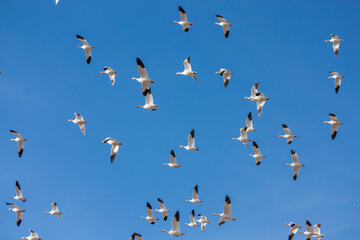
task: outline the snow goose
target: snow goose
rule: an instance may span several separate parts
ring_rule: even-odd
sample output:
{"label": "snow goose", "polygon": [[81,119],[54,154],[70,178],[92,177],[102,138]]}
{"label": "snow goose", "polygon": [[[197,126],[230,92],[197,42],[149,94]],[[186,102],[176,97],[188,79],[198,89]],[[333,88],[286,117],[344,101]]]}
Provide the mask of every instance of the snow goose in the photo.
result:
{"label": "snow goose", "polygon": [[63,213],[59,211],[58,208],[57,203],[55,202],[51,204],[52,209],[53,210],[44,212],[46,213],[57,216],[61,221],[62,219],[60,215]]}
{"label": "snow goose", "polygon": [[20,209],[18,206],[11,203],[7,203],[6,201],[6,205],[13,207],[8,209],[9,211],[13,211],[17,214],[16,218],[17,226],[21,226],[20,225],[22,221],[23,216],[23,212],[25,212],[25,210]]}
{"label": "snow goose", "polygon": [[171,235],[176,237],[185,235],[185,233],[181,233],[180,231],[180,227],[179,220],[180,220],[179,211],[177,211],[172,220],[172,229],[169,231],[165,230],[161,230],[161,232],[166,232]]}
{"label": "snow goose", "polygon": [[220,214],[216,213],[212,214],[215,216],[216,215],[221,217],[219,221],[219,226],[225,223],[226,221],[231,220],[236,221],[236,219],[231,216],[231,203],[230,199],[228,195],[226,195],[225,199],[224,208],[224,212]]}
{"label": "snow goose", "polygon": [[144,217],[143,216],[140,218],[148,220],[150,224],[155,224],[155,221],[160,219],[154,217],[154,213],[153,212],[152,207],[148,201],[147,204],[147,212],[148,216]]}
{"label": "snow goose", "polygon": [[15,185],[16,189],[16,196],[14,197],[10,197],[10,198],[24,202],[26,202],[26,198],[23,197],[21,189],[18,181],[17,180]]}
{"label": "snow goose", "polygon": [[328,73],[332,74],[334,75],[327,78],[329,79],[334,78],[335,80],[335,92],[338,93],[341,83],[341,79],[345,77],[341,75],[338,72],[332,71]]}
{"label": "snow goose", "polygon": [[192,68],[190,62],[191,58],[189,57],[185,59],[183,63],[184,65],[184,71],[182,72],[177,72],[176,75],[182,75],[189,76],[193,78],[197,81],[199,81],[196,77],[197,72],[193,71],[192,72]]}
{"label": "snow goose", "polygon": [[305,167],[305,165],[301,164],[300,165],[299,159],[297,153],[293,150],[291,150],[291,155],[293,162],[294,163],[289,164],[285,164],[285,166],[292,166],[293,168],[293,179],[296,180],[298,176],[300,168],[301,167]]}
{"label": "snow goose", "polygon": [[319,237],[320,235],[314,233],[312,227],[311,223],[307,220],[306,223],[306,230],[305,232],[301,232],[301,231],[298,233],[303,234],[305,235],[305,240],[309,240],[313,237]]}
{"label": "snow goose", "polygon": [[134,232],[130,237],[129,240],[135,240],[135,236],[138,240],[143,240],[143,237],[139,234]]}
{"label": "snow goose", "polygon": [[19,157],[21,157],[23,152],[24,146],[24,141],[26,141],[29,139],[24,139],[19,133],[13,130],[10,130],[11,133],[17,137],[15,139],[11,139],[11,141],[15,141],[18,142],[18,153]]}
{"label": "snow goose", "polygon": [[193,209],[190,215],[190,223],[185,223],[185,225],[187,225],[191,227],[194,227],[201,226],[197,224],[195,218],[195,213],[194,209]]}
{"label": "snow goose", "polygon": [[232,74],[235,74],[226,69],[221,69],[217,72],[214,73],[216,74],[220,74],[218,75],[223,76],[224,86],[226,89],[227,87]]}
{"label": "snow goose", "polygon": [[325,40],[325,42],[329,42],[333,43],[333,50],[335,54],[335,56],[338,56],[339,50],[340,41],[341,42],[343,42],[343,40],[338,38],[338,36],[333,34],[331,34],[332,38],[329,40]]}
{"label": "snow goose", "polygon": [[110,157],[111,163],[115,160],[117,153],[119,149],[119,146],[123,144],[122,143],[117,141],[118,140],[112,139],[114,138],[107,137],[106,139],[101,142],[103,143],[107,143],[111,145],[112,146],[111,151]]}
{"label": "snow goose", "polygon": [[321,240],[323,236],[324,237],[326,236],[322,234],[321,234],[320,230],[321,224],[316,224],[313,226],[314,232],[315,235],[312,237],[318,238],[316,239]]}
{"label": "snow goose", "polygon": [[37,233],[31,230],[30,231],[30,236],[28,237],[23,237],[20,239],[35,240],[41,240],[43,239],[39,238]]}
{"label": "snow goose", "polygon": [[168,166],[174,168],[179,168],[183,166],[177,164],[177,162],[175,154],[173,150],[171,150],[170,157],[171,162],[169,163],[164,163],[163,166]]}
{"label": "snow goose", "polygon": [[300,227],[301,229],[302,227],[292,222],[288,223],[290,224],[285,224],[283,225],[287,225],[291,227],[289,231],[289,235],[288,240],[292,240],[292,239]]}
{"label": "snow goose", "polygon": [[140,74],[140,78],[137,78],[133,77],[132,80],[135,80],[141,83],[142,85],[142,92],[145,97],[146,95],[146,90],[149,89],[150,83],[154,83],[156,82],[150,79],[149,78],[147,71],[144,64],[143,63],[140,58],[136,58],[137,66],[138,70]]}
{"label": "snow goose", "polygon": [[251,89],[251,96],[249,97],[243,97],[246,99],[252,101],[256,101],[256,93],[258,93],[258,89],[257,91],[259,84],[259,82],[257,82]]}
{"label": "snow goose", "polygon": [[266,157],[262,155],[256,142],[254,140],[253,143],[253,147],[255,154],[253,155],[254,154],[250,154],[248,155],[254,158],[255,158],[256,164],[257,165],[259,166],[261,164],[262,158],[264,158]]}
{"label": "snow goose", "polygon": [[181,20],[180,22],[176,21],[173,22],[176,23],[177,23],[182,26],[184,31],[187,32],[189,31],[189,26],[194,24],[190,22],[188,22],[186,14],[184,9],[180,6],[178,6],[180,16]]}
{"label": "snow goose", "polygon": [[115,82],[115,75],[117,72],[118,71],[114,71],[112,68],[105,66],[104,69],[104,71],[99,72],[102,74],[108,74],[111,81],[112,86],[114,86]]}
{"label": "snow goose", "polygon": [[240,137],[238,138],[232,138],[232,140],[237,140],[241,142],[245,145],[249,147],[250,147],[248,143],[247,142],[251,141],[251,140],[247,138],[247,127],[244,127],[240,129]]}
{"label": "snow goose", "polygon": [[331,130],[331,138],[334,139],[336,138],[334,137],[336,137],[339,125],[343,125],[345,123],[340,122],[335,115],[336,114],[330,113],[329,112],[329,116],[331,120],[332,121],[324,121],[324,124],[330,124],[332,125]]}
{"label": "snow goose", "polygon": [[188,137],[188,145],[186,146],[182,146],[181,144],[180,148],[185,148],[186,150],[193,151],[199,151],[199,149],[195,147],[195,131],[196,130],[192,129]]}
{"label": "snow goose", "polygon": [[86,58],[87,63],[90,64],[91,60],[91,49],[94,49],[94,47],[89,45],[87,41],[81,36],[80,35],[76,35],[77,39],[84,45],[80,46],[77,46],[77,48],[81,48],[85,50]]}
{"label": "snow goose", "polygon": [[223,27],[223,31],[226,39],[227,37],[228,39],[229,33],[229,27],[233,25],[232,24],[227,22],[227,20],[221,16],[220,15],[216,15],[216,16],[220,21],[220,23],[218,22],[215,23],[215,25],[219,25]]}
{"label": "snow goose", "polygon": [[285,133],[285,135],[280,135],[277,137],[282,138],[280,137],[286,138],[288,144],[291,144],[293,140],[293,138],[297,138],[297,136],[292,134],[290,130],[286,124],[282,124],[282,127]]}
{"label": "snow goose", "polygon": [[196,185],[193,190],[192,195],[192,199],[190,200],[186,200],[186,202],[197,203],[202,203],[203,201],[199,199],[198,192],[198,185]]}
{"label": "snow goose", "polygon": [[206,226],[206,225],[211,223],[211,221],[207,220],[207,217],[201,214],[198,214],[198,216],[202,217],[198,220],[195,220],[201,224],[201,231],[204,231]]}
{"label": "snow goose", "polygon": [[83,134],[84,136],[85,134],[85,124],[89,123],[86,121],[84,121],[83,117],[79,114],[78,113],[74,113],[74,114],[76,118],[74,120],[70,119],[67,121],[72,122],[78,125]]}
{"label": "snow goose", "polygon": [[258,92],[257,94],[256,92],[256,96],[257,106],[258,116],[261,116],[262,110],[264,105],[266,101],[266,100],[270,100],[270,98],[268,97],[264,97],[266,96],[262,93]]}
{"label": "snow goose", "polygon": [[159,198],[157,198],[160,208],[161,209],[155,209],[155,211],[162,213],[162,216],[165,222],[167,219],[167,213],[171,211],[169,210],[167,210],[165,205],[161,199]]}
{"label": "snow goose", "polygon": [[145,97],[145,104],[144,106],[138,105],[137,108],[142,108],[147,109],[152,111],[156,111],[158,106],[153,103],[154,101],[153,102],[153,97],[152,93],[151,88],[147,89],[146,89],[144,93],[143,93]]}
{"label": "snow goose", "polygon": [[253,128],[252,115],[250,111],[249,113],[246,120],[246,132],[248,133],[257,131],[257,130]]}

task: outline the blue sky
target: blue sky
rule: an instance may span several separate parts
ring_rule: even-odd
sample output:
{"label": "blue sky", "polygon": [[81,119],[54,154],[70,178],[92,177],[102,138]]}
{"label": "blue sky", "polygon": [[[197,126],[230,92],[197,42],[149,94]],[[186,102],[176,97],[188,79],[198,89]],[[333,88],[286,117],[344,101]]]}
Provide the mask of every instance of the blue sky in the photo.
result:
{"label": "blue sky", "polygon": [[[360,219],[360,213],[355,207],[360,204],[357,137],[360,133],[357,122],[360,116],[357,93],[360,87],[358,29],[360,1],[168,1],[61,0],[57,6],[51,1],[14,1],[0,2],[1,25],[0,78],[1,137],[0,200],[5,203],[15,193],[14,184],[18,179],[28,201],[24,203],[14,202],[26,210],[21,227],[16,226],[14,213],[4,204],[0,211],[3,239],[17,239],[28,235],[28,230],[33,229],[44,239],[126,239],[136,230],[146,239],[173,239],[159,230],[171,228],[171,219],[176,210],[180,210],[181,230],[186,233],[185,239],[254,239],[265,238],[270,240],[287,239],[288,229],[282,223],[294,221],[304,226],[306,218],[313,224],[320,223],[327,240],[353,237]],[[158,112],[135,108],[145,103],[138,83],[130,78],[138,76],[135,57],[141,58],[155,83],[152,88],[155,103],[159,105]],[[266,157],[259,167],[249,155],[254,150],[230,139],[237,136],[251,110],[257,132],[248,136],[255,140]],[[159,221],[153,226],[139,217],[146,214],[146,201],[158,208],[156,197],[161,197],[171,212],[168,222]],[[251,85],[259,81],[259,89],[272,99],[265,104],[261,118],[257,116],[255,103],[243,99],[250,94]],[[204,232],[184,225],[192,209],[208,216],[212,222]],[[233,215],[238,220],[217,226],[218,218],[210,214],[222,211],[225,194],[229,194],[232,201]],[[296,150],[304,165],[296,182],[292,180],[292,169],[284,165],[291,162],[290,149]],[[341,126],[335,141],[330,140],[330,126],[321,123],[328,120],[328,112],[334,112],[345,125]],[[82,36],[94,47],[91,65],[86,64],[83,50],[75,48],[81,43],[75,38],[76,33]],[[182,5],[193,25],[187,34],[172,20],[179,20],[177,5]],[[27,139],[22,159],[17,158],[17,148],[8,129],[17,130]],[[110,145],[100,143],[107,136],[123,142],[115,162],[110,164]],[[174,73],[183,70],[183,61],[189,55],[200,82]],[[189,152],[178,147],[186,143],[188,134],[193,127],[200,152]],[[75,112],[81,113],[88,122],[85,137],[75,124],[67,122]],[[225,39],[221,28],[215,25],[217,13],[232,23],[229,39]],[[286,123],[297,137],[291,146],[277,136],[283,133],[281,123]],[[339,56],[335,57],[330,43],[325,43],[333,32],[345,41],[341,44]],[[345,75],[339,93],[335,95],[333,79],[327,79],[329,70]],[[234,72],[227,89],[223,87],[222,78],[213,73],[224,67]],[[199,184],[199,192],[204,204],[185,204],[195,184]],[[168,159],[172,148],[183,168],[173,169],[162,166]],[[63,214],[63,221],[44,213],[55,200]],[[114,88],[108,77],[99,73],[105,65],[118,71]],[[305,238],[297,234],[294,239]]]}

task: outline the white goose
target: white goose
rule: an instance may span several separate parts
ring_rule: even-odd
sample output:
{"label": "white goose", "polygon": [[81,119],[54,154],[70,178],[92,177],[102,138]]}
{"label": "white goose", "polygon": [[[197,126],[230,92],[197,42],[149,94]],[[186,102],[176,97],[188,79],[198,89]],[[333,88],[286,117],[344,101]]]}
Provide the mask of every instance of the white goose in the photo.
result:
{"label": "white goose", "polygon": [[336,137],[339,125],[343,125],[345,123],[340,122],[335,115],[336,114],[330,113],[329,112],[329,116],[331,120],[332,121],[324,121],[324,124],[330,124],[332,125],[331,130],[331,138],[334,139],[336,138],[334,137]]}
{"label": "white goose", "polygon": [[190,62],[191,58],[189,57],[185,59],[183,63],[184,65],[184,71],[182,72],[177,72],[176,75],[182,75],[189,76],[193,78],[197,81],[199,81],[196,77],[197,72],[193,71],[192,72],[192,68]]}
{"label": "white goose", "polygon": [[240,129],[240,137],[238,138],[232,138],[232,140],[237,140],[239,141],[245,145],[249,147],[250,147],[248,143],[247,142],[251,141],[251,140],[247,138],[247,127],[244,127]]}
{"label": "white goose", "polygon": [[150,87],[148,90],[147,88],[143,94],[145,97],[145,104],[144,106],[138,105],[137,108],[143,108],[148,110],[155,111],[157,110],[158,105],[155,105],[154,102],[152,92]]}
{"label": "white goose", "polygon": [[265,104],[266,100],[270,100],[270,98],[268,97],[264,97],[266,96],[262,93],[258,92],[257,94],[256,92],[256,96],[257,106],[258,116],[260,116],[262,112],[264,104]]}
{"label": "white goose", "polygon": [[94,49],[94,47],[89,45],[87,41],[81,36],[80,35],[76,35],[77,39],[84,45],[80,46],[77,46],[77,48],[81,48],[85,50],[86,58],[87,63],[90,64],[91,60],[91,49]]}
{"label": "white goose", "polygon": [[173,150],[171,150],[170,157],[171,162],[169,163],[164,163],[163,166],[168,166],[174,168],[178,168],[182,167],[181,165],[177,164],[177,162],[175,154]]}
{"label": "white goose", "polygon": [[162,200],[159,198],[157,198],[160,208],[161,209],[155,209],[155,211],[162,213],[162,216],[165,222],[167,219],[167,213],[171,211],[167,209],[166,208],[166,207]]}
{"label": "white goose", "polygon": [[253,128],[252,115],[250,111],[249,113],[246,120],[246,132],[248,133],[257,131],[257,130]]}
{"label": "white goose", "polygon": [[10,197],[10,198],[24,202],[26,202],[26,198],[23,197],[20,186],[18,181],[16,181],[16,186],[15,184],[16,190],[16,196],[14,197]]}
{"label": "white goose", "polygon": [[225,223],[226,221],[231,220],[236,221],[236,219],[231,216],[231,203],[230,199],[228,195],[226,195],[225,199],[224,208],[224,212],[220,214],[216,213],[212,214],[215,216],[216,215],[221,217],[219,221],[219,226]]}
{"label": "white goose", "polygon": [[290,224],[285,224],[283,225],[287,225],[291,227],[289,231],[289,235],[288,240],[292,240],[292,239],[300,227],[301,229],[302,227],[292,222],[288,223]]}
{"label": "white goose", "polygon": [[172,229],[169,231],[165,230],[161,230],[161,232],[166,232],[171,235],[176,237],[185,235],[185,233],[181,233],[180,231],[180,227],[179,220],[180,220],[179,211],[177,211],[172,220]]}
{"label": "white goose", "polygon": [[280,135],[277,137],[282,138],[280,137],[286,138],[288,144],[291,144],[293,140],[293,138],[297,138],[297,136],[292,134],[290,130],[286,124],[282,124],[282,127],[285,133],[285,135]]}
{"label": "white goose", "polygon": [[322,234],[321,234],[320,230],[321,224],[315,224],[313,228],[314,228],[314,234],[316,234],[312,237],[318,238],[316,239],[321,240],[323,236],[324,237],[326,236]]}
{"label": "white goose", "polygon": [[160,219],[154,217],[154,214],[151,206],[149,202],[147,202],[147,212],[148,216],[144,217],[142,215],[141,219],[145,219],[149,221],[150,224],[155,224],[155,220],[156,221]]}
{"label": "white goose", "polygon": [[211,223],[211,221],[207,220],[207,217],[201,214],[198,214],[198,216],[202,217],[198,220],[195,220],[201,224],[201,231],[204,231],[206,226],[206,225]]}
{"label": "white goose", "polygon": [[43,239],[39,238],[37,233],[31,230],[30,231],[30,236],[28,237],[23,237],[20,239],[35,240],[41,240]]}
{"label": "white goose", "polygon": [[11,141],[15,141],[18,142],[18,153],[19,157],[21,157],[23,152],[24,146],[24,141],[26,141],[29,139],[24,139],[19,133],[13,130],[10,130],[11,133],[17,137],[15,139],[11,139]]}
{"label": "white goose", "polygon": [[301,167],[305,167],[305,165],[301,164],[300,165],[299,159],[297,153],[293,150],[291,150],[291,155],[293,162],[294,163],[289,164],[285,164],[285,166],[292,166],[293,168],[293,180],[296,180],[298,176],[300,168]]}
{"label": "white goose", "polygon": [[229,33],[229,27],[232,26],[232,23],[228,23],[226,19],[219,15],[216,15],[216,16],[220,21],[220,23],[218,22],[215,23],[215,25],[219,25],[223,27],[223,31],[226,39],[227,37],[228,39]]}
{"label": "white goose", "polygon": [[55,202],[51,204],[52,209],[53,210],[44,212],[46,213],[57,216],[60,220],[63,220],[60,215],[63,213],[59,211],[58,208],[57,203]]}
{"label": "white goose", "polygon": [[151,80],[148,75],[147,71],[143,63],[140,58],[136,58],[137,66],[138,70],[140,74],[140,78],[137,78],[133,77],[132,80],[135,80],[141,83],[142,85],[142,92],[145,97],[146,95],[146,90],[150,88],[150,83],[155,83],[155,81]]}
{"label": "white goose", "polygon": [[123,144],[122,143],[117,141],[118,140],[116,140],[112,138],[108,137],[101,142],[103,143],[107,143],[112,146],[111,151],[110,157],[111,163],[115,160],[117,153],[119,149],[119,146]]}
{"label": "white goose", "polygon": [[176,21],[173,22],[176,23],[177,23],[182,26],[184,31],[187,32],[189,31],[189,26],[194,24],[190,22],[188,22],[186,14],[184,9],[180,6],[178,6],[180,16],[181,20],[180,22]]}
{"label": "white goose", "polygon": [[232,74],[235,74],[226,69],[221,69],[217,72],[214,73],[216,74],[220,74],[218,75],[223,76],[224,87],[227,88],[230,79]]}
{"label": "white goose", "polygon": [[343,42],[343,40],[338,38],[338,36],[333,34],[331,34],[332,38],[329,40],[325,40],[325,42],[329,42],[333,43],[333,50],[335,54],[335,56],[338,56],[339,50],[340,42]]}
{"label": "white goose", "polygon": [[112,68],[105,66],[104,69],[104,71],[99,72],[102,74],[108,74],[111,81],[112,86],[114,86],[115,82],[115,75],[117,72],[118,71],[114,71]]}
{"label": "white goose", "polygon": [[257,143],[254,140],[253,142],[253,147],[255,154],[253,155],[254,154],[250,154],[248,155],[254,158],[255,158],[256,164],[257,165],[259,166],[261,164],[262,158],[267,158],[261,154],[261,152],[258,147]]}
{"label": "white goose", "polygon": [[78,113],[74,113],[74,114],[76,118],[74,120],[70,119],[67,121],[72,122],[78,125],[83,134],[84,136],[85,134],[85,124],[89,123],[86,121],[84,121],[83,117],[79,114]]}
{"label": "white goose", "polygon": [[202,203],[203,201],[199,199],[198,192],[198,185],[196,185],[193,190],[192,195],[192,199],[190,200],[186,200],[186,202],[197,203]]}
{"label": "white goose", "polygon": [[194,227],[201,226],[197,224],[195,218],[195,212],[193,209],[190,215],[190,223],[185,223],[185,225],[187,225],[191,227]]}
{"label": "white goose", "polygon": [[188,145],[186,146],[181,145],[180,148],[185,148],[186,150],[193,151],[199,151],[199,149],[195,147],[195,131],[193,128],[188,136]]}
{"label": "white goose", "polygon": [[257,82],[251,89],[251,96],[249,97],[243,97],[247,100],[254,101],[256,101],[256,93],[258,93],[258,89],[257,91],[259,84],[259,82]]}
{"label": "white goose", "polygon": [[15,212],[17,214],[16,218],[17,226],[21,226],[20,225],[22,221],[23,216],[23,212],[25,212],[25,210],[19,208],[18,206],[11,203],[7,203],[6,201],[6,205],[7,205],[13,208],[10,208],[7,210]]}
{"label": "white goose", "polygon": [[304,234],[305,236],[305,240],[309,240],[313,237],[322,237],[322,236],[315,233],[313,231],[311,223],[307,220],[306,223],[306,231],[304,232],[299,232],[300,234]]}
{"label": "white goose", "polygon": [[338,72],[332,71],[328,73],[332,74],[334,75],[327,78],[329,79],[334,78],[335,80],[335,92],[338,93],[341,83],[341,79],[345,77],[345,76],[340,75]]}
{"label": "white goose", "polygon": [[130,237],[129,240],[135,240],[135,236],[138,240],[143,240],[143,237],[139,234],[134,232]]}

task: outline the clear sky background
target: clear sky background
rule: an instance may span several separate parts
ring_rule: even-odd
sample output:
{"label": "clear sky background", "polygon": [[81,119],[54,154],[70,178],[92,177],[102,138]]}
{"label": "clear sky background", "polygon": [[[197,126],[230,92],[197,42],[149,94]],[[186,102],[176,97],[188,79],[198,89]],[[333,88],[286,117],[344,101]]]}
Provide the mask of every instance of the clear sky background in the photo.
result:
{"label": "clear sky background", "polygon": [[[51,0],[13,1],[0,2],[0,72],[0,159],[0,198],[3,204],[0,209],[1,239],[21,239],[32,228],[43,240],[78,239],[127,239],[135,230],[146,239],[173,239],[160,229],[171,229],[171,220],[176,210],[180,211],[181,230],[187,234],[181,239],[287,239],[289,229],[283,223],[293,221],[305,227],[305,220],[323,224],[321,229],[327,240],[348,239],[357,236],[360,214],[359,167],[358,120],[360,116],[358,101],[359,79],[360,1],[165,1],[61,0],[57,6]],[[130,79],[138,76],[135,57],[141,57],[151,78],[156,81],[152,88],[155,103],[160,106],[156,112],[135,108],[145,102],[139,83]],[[253,114],[254,127],[259,131],[248,135],[255,140],[266,157],[259,167],[249,155],[254,150],[230,139],[237,136],[250,110]],[[156,197],[161,197],[171,212],[167,223],[162,220],[151,225],[139,216],[146,216],[146,200],[158,209]],[[244,100],[253,85],[259,81],[259,90],[272,99],[265,104],[261,118],[256,115],[256,103]],[[212,222],[204,232],[184,225],[192,209],[207,216]],[[226,193],[231,197],[234,217],[238,220],[218,226],[219,217],[211,216],[213,212],[222,212]],[[291,162],[290,149],[297,151],[301,162],[307,166],[301,169],[297,182],[292,180],[292,168],[284,165]],[[330,139],[330,126],[321,122],[329,120],[329,112],[335,113],[345,125],[341,126],[335,140]],[[110,146],[100,142],[108,136],[123,142],[115,162],[110,164]],[[84,51],[75,47],[81,45],[75,34],[83,36],[94,47],[91,65],[86,64]],[[189,55],[200,82],[174,73],[183,70],[183,61]],[[13,136],[8,129],[16,130],[27,139],[22,159],[17,157],[17,144],[9,141]],[[193,25],[187,34],[173,20],[179,20],[178,5],[182,5]],[[14,213],[7,210],[6,201],[13,202],[26,210],[21,226],[17,228]],[[186,144],[188,134],[193,127],[200,152],[190,152],[178,147]],[[229,38],[225,40],[221,27],[215,25],[217,14],[223,15],[232,25]],[[74,118],[73,112],[81,113],[88,122],[85,137],[76,125],[66,121]],[[338,58],[334,55],[331,44],[323,42],[333,33],[343,39]],[[276,136],[283,134],[281,123],[286,123],[297,137],[291,145]],[[345,75],[339,93],[335,94],[333,79],[328,80],[330,70]],[[228,89],[224,89],[222,78],[213,72],[225,67],[233,72]],[[99,73],[105,65],[119,71],[113,88],[108,77]],[[183,168],[175,169],[162,166],[168,159],[172,148]],[[27,203],[8,199],[15,194],[15,180],[19,180]],[[55,200],[63,214],[64,222],[46,213]],[[202,204],[185,203],[197,183]],[[293,239],[304,239],[303,235],[296,235]]]}

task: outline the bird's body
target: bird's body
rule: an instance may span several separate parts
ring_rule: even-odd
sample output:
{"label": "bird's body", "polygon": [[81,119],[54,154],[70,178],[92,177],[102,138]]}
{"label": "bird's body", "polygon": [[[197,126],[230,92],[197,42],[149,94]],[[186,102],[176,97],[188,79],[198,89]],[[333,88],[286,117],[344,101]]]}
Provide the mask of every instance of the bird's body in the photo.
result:
{"label": "bird's body", "polygon": [[245,145],[249,147],[250,147],[248,143],[246,143],[252,140],[248,139],[247,134],[247,127],[244,127],[240,129],[240,137],[236,138],[232,138],[232,140],[236,140],[239,141]]}
{"label": "bird's body", "polygon": [[183,30],[183,31],[188,32],[189,30],[189,26],[194,24],[190,22],[188,22],[186,14],[184,9],[180,6],[178,6],[180,16],[181,20],[180,22],[178,21],[174,21],[174,23],[177,23],[182,26]]}
{"label": "bird's body", "polygon": [[288,240],[292,240],[294,236],[300,227],[301,229],[302,227],[292,222],[291,222],[287,224],[283,224],[289,226],[290,226],[289,235]]}
{"label": "bird's body", "polygon": [[156,111],[158,106],[159,105],[155,105],[154,102],[151,88],[147,89],[146,89],[144,93],[143,93],[145,97],[145,105],[141,106],[142,105],[138,105],[137,108],[141,108],[153,111]]}
{"label": "bird's body", "polygon": [[285,133],[285,135],[280,135],[277,137],[281,138],[281,137],[286,139],[288,144],[291,144],[293,140],[293,138],[297,138],[297,136],[292,134],[290,130],[286,124],[282,124],[282,127]]}
{"label": "bird's body", "polygon": [[91,55],[91,49],[94,49],[94,47],[89,45],[87,41],[81,36],[80,35],[76,35],[77,39],[84,45],[80,46],[77,46],[77,48],[81,48],[85,50],[86,60],[89,65],[91,61],[92,56],[91,58],[92,53]]}
{"label": "bird's body", "polygon": [[140,78],[137,78],[133,77],[132,80],[135,80],[142,84],[142,92],[144,96],[146,96],[146,92],[150,87],[150,83],[155,83],[155,81],[151,80],[148,75],[147,71],[143,63],[140,58],[136,58],[137,63],[137,67],[140,75]]}
{"label": "bird's body", "polygon": [[193,190],[192,195],[192,199],[190,200],[186,200],[186,202],[197,203],[202,203],[203,201],[199,199],[198,192],[198,185],[196,185]]}
{"label": "bird's body", "polygon": [[22,209],[16,205],[15,205],[11,203],[7,203],[5,204],[13,208],[10,208],[7,210],[15,212],[17,214],[16,219],[17,226],[21,226],[20,225],[22,221],[23,216],[23,212],[24,212],[26,211]]}
{"label": "bird's body", "polygon": [[252,115],[250,111],[249,113],[246,120],[246,132],[248,133],[257,131],[257,130],[253,128]]}
{"label": "bird's body", "polygon": [[78,113],[74,113],[75,117],[75,119],[74,120],[70,119],[67,121],[72,122],[78,125],[83,134],[84,136],[85,134],[85,124],[89,123],[86,121],[84,121],[83,117],[79,114]]}
{"label": "bird's body", "polygon": [[329,79],[334,78],[335,80],[335,92],[338,93],[341,83],[342,78],[344,78],[344,76],[340,75],[338,72],[332,71],[328,73],[332,74],[334,75],[327,78]]}
{"label": "bird's body", "polygon": [[214,216],[216,215],[221,217],[219,221],[219,225],[221,225],[230,220],[236,221],[236,219],[231,216],[231,203],[230,199],[228,195],[226,195],[225,199],[224,208],[224,212],[220,214],[219,213],[215,213],[213,214]]}
{"label": "bird's body", "polygon": [[260,150],[257,144],[255,144],[257,143],[253,141],[253,147],[255,154],[253,155],[254,154],[249,154],[249,156],[253,157],[255,159],[256,165],[260,166],[258,165],[260,165],[263,158],[264,158],[266,157],[262,155]]}
{"label": "bird's body", "polygon": [[57,216],[60,220],[62,220],[61,216],[62,212],[61,213],[58,209],[57,203],[55,202],[51,204],[52,209],[53,210],[44,212],[46,213]]}
{"label": "bird's body", "polygon": [[258,91],[259,82],[257,82],[251,89],[251,96],[249,97],[245,97],[245,99],[252,101],[256,101],[257,103],[257,111],[259,116],[261,115],[263,107],[266,101],[271,99],[269,97],[265,97],[265,95],[263,93],[259,92]]}
{"label": "bird's body", "polygon": [[291,150],[291,155],[293,162],[294,163],[289,164],[285,164],[285,166],[292,166],[293,168],[293,180],[296,180],[298,176],[300,168],[301,167],[305,167],[305,165],[301,164],[299,161],[299,159],[297,153],[293,150]]}
{"label": "bird's body", "polygon": [[193,71],[192,70],[191,63],[190,65],[191,58],[189,57],[185,59],[183,63],[184,65],[184,71],[182,72],[177,72],[176,75],[182,75],[189,76],[196,80],[197,81],[199,81],[196,77],[197,72]]}
{"label": "bird's body", "polygon": [[191,214],[190,215],[190,223],[185,223],[185,225],[187,225],[191,227],[194,227],[201,226],[197,224],[195,218],[195,210],[192,210]]}
{"label": "bird's body", "polygon": [[333,34],[331,34],[332,38],[329,40],[325,40],[325,42],[329,42],[333,43],[333,50],[335,54],[335,56],[338,56],[339,50],[340,42],[343,42],[343,40],[338,38],[338,36]]}
{"label": "bird's body", "polygon": [[16,186],[15,184],[16,190],[16,196],[14,197],[10,197],[10,198],[24,202],[26,202],[26,198],[23,197],[21,189],[18,181],[16,181]]}
{"label": "bird's body", "polygon": [[176,236],[176,237],[185,235],[185,233],[180,232],[180,228],[179,219],[180,221],[179,211],[177,211],[172,220],[172,229],[169,231],[165,230],[161,230],[161,232],[167,232],[169,235]]}
{"label": "bird's body", "polygon": [[311,223],[308,221],[306,221],[306,231],[304,232],[299,232],[300,234],[304,234],[305,236],[305,240],[309,240],[313,237],[318,238],[320,240],[322,236],[323,238],[324,236],[325,235],[321,235],[320,232],[319,226],[321,226],[321,224],[318,224],[314,225],[314,229],[316,228],[318,233],[316,233],[313,231]]}
{"label": "bird's body", "polygon": [[18,153],[19,157],[21,157],[23,153],[24,145],[24,141],[26,141],[29,139],[24,139],[19,133],[13,130],[10,130],[11,133],[17,137],[15,139],[11,139],[11,141],[19,142],[18,143]]}
{"label": "bird's body", "polygon": [[318,240],[322,240],[322,237],[325,237],[325,235],[321,234],[320,230],[321,224],[316,224],[313,226],[314,232],[315,235],[313,237],[317,238]]}
{"label": "bird's body", "polygon": [[336,114],[330,113],[329,112],[329,116],[331,120],[329,121],[324,121],[324,124],[328,124],[332,125],[331,130],[331,138],[334,139],[335,139],[336,135],[337,135],[338,129],[339,126],[345,124],[341,122],[340,122],[335,115]]}
{"label": "bird's body", "polygon": [[218,25],[223,27],[223,31],[226,39],[227,37],[228,39],[229,33],[229,27],[232,26],[232,23],[228,23],[226,19],[219,15],[216,15],[216,16],[220,21],[221,22],[216,22],[215,25]]}
{"label": "bird's body", "polygon": [[181,145],[180,148],[183,148],[189,151],[199,151],[199,149],[195,147],[195,131],[193,128],[188,136],[188,145],[186,146]]}
{"label": "bird's body", "polygon": [[179,168],[182,166],[178,164],[177,163],[177,162],[175,154],[173,150],[171,150],[170,157],[171,162],[169,163],[165,163],[162,165],[167,166],[168,166],[172,168]]}
{"label": "bird's body", "polygon": [[221,69],[217,72],[214,73],[216,74],[220,74],[218,75],[223,76],[224,87],[227,88],[232,74],[235,74],[226,69]]}
{"label": "bird's body", "polygon": [[117,153],[119,149],[119,146],[123,144],[122,143],[117,141],[118,140],[116,140],[112,138],[108,137],[101,142],[103,143],[107,143],[112,146],[110,156],[111,163],[115,160]]}
{"label": "bird's body", "polygon": [[162,200],[159,198],[158,197],[158,201],[160,208],[161,209],[155,209],[155,211],[162,213],[162,216],[165,222],[167,219],[167,213],[171,211],[167,209],[166,208],[166,207]]}
{"label": "bird's body", "polygon": [[28,237],[23,237],[20,239],[35,240],[41,240],[43,239],[39,238],[37,233],[31,230],[30,231],[30,236]]}
{"label": "bird's body", "polygon": [[201,231],[204,231],[206,226],[206,225],[211,223],[211,221],[207,220],[207,217],[203,215],[199,214],[197,215],[201,217],[201,218],[197,220],[195,220],[201,224]]}
{"label": "bird's body", "polygon": [[111,68],[106,66],[104,67],[104,71],[100,72],[102,74],[108,74],[111,81],[112,86],[114,86],[115,82],[115,74],[118,73]]}
{"label": "bird's body", "polygon": [[148,216],[144,217],[143,216],[140,218],[148,220],[150,224],[155,224],[155,220],[156,221],[160,219],[154,217],[154,214],[151,206],[149,202],[147,202],[147,212]]}

